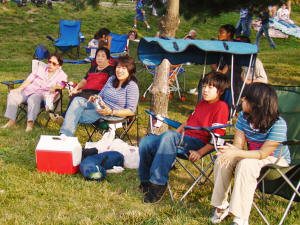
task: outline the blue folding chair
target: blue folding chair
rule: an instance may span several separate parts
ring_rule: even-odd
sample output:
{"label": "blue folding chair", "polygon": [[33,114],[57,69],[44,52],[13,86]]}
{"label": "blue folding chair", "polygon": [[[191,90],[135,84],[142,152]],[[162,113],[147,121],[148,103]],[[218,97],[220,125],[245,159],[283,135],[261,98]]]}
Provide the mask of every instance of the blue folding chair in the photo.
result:
{"label": "blue folding chair", "polygon": [[52,41],[55,47],[56,51],[56,53],[59,49],[63,54],[68,53],[70,52],[69,57],[74,58],[72,54],[71,53],[73,48],[77,48],[76,49],[75,59],[79,57],[80,42],[81,39],[79,38],[83,35],[80,33],[81,25],[81,21],[60,20],[59,27],[59,37],[58,39],[54,39],[50,36],[46,36],[48,39]]}
{"label": "blue folding chair", "polygon": [[[233,138],[230,136],[220,136],[212,131],[216,130],[214,129],[225,128],[233,125],[228,124],[212,127],[195,127],[185,126],[182,134],[181,139],[177,147],[177,156],[174,163],[178,163],[187,173],[194,181],[185,193],[181,196],[180,201],[182,201],[192,190],[196,185],[204,185],[207,181],[213,185],[214,184],[210,177],[213,171],[213,167],[216,157],[212,153],[217,150],[217,146],[225,143],[224,139]],[[192,170],[185,166],[181,159],[187,160],[189,156],[183,151],[182,142],[183,144],[184,134],[185,130],[203,130],[207,132],[211,135],[211,144],[214,145],[215,149],[205,155],[201,158],[202,165],[200,167],[197,163],[190,161],[190,162],[197,171],[198,175],[195,174]],[[161,123],[164,123],[171,127],[176,128],[180,127],[181,123],[154,113],[146,109],[146,113],[149,114],[150,126],[151,130],[151,134],[155,134],[155,127],[159,127]],[[210,161],[205,169],[202,160],[207,155],[210,157]],[[169,182],[168,187],[171,198],[174,202],[173,194]]]}
{"label": "blue folding chair", "polygon": [[111,38],[112,37],[110,53],[111,53],[112,58],[118,58],[120,55],[127,54],[126,49],[127,42],[128,36],[129,35],[119,35],[114,33],[110,33]]}

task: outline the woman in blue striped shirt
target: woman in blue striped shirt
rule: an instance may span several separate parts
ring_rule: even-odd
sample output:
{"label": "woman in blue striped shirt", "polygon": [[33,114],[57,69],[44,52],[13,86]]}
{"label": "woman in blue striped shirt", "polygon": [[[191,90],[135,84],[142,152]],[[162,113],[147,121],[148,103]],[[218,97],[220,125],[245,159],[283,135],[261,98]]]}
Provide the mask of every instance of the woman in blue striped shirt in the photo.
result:
{"label": "woman in blue striped shirt", "polygon": [[[245,91],[242,106],[243,111],[239,114],[236,125],[236,133],[234,139],[233,145],[227,144],[224,146],[220,146],[217,160],[214,169],[214,175],[215,183],[211,201],[211,205],[215,207],[210,219],[212,223],[219,223],[230,213],[235,216],[232,224],[241,225],[248,225],[248,219],[250,214],[253,198],[261,168],[267,164],[274,163],[278,160],[278,164],[282,166],[287,166],[290,161],[290,156],[288,148],[284,147],[280,156],[280,143],[287,140],[287,126],[285,121],[279,116],[278,109],[278,99],[275,91],[270,85],[262,83],[252,83]],[[232,191],[230,203],[227,200],[232,178],[234,177],[234,186]],[[248,151],[243,150],[246,141],[248,145]]]}
{"label": "woman in blue striped shirt", "polygon": [[[138,103],[139,95],[139,89],[137,84],[137,80],[135,76],[136,68],[134,61],[135,60],[128,56],[122,56],[118,58],[116,65],[115,75],[110,77],[98,96],[91,96],[88,100],[81,97],[76,97],[72,102],[67,111],[64,122],[60,130],[60,134],[63,134],[67,136],[74,136],[78,123],[90,124],[102,118],[106,120],[115,121],[121,120],[125,117],[134,115]],[[100,104],[98,108],[95,100],[99,95],[102,100]]]}

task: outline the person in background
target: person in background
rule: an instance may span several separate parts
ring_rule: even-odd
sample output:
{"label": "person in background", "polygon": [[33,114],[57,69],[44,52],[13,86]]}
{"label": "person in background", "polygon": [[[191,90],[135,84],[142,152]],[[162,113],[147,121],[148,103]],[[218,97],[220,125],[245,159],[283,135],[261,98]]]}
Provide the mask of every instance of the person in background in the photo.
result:
{"label": "person in background", "polygon": [[98,48],[105,47],[110,50],[112,38],[109,34],[112,32],[106,28],[101,28],[94,34],[94,38],[88,43],[88,47],[91,51],[90,52],[90,56],[85,59],[88,61],[89,61],[95,58],[95,55]]}
{"label": "person in background", "polygon": [[33,129],[35,120],[37,116],[40,111],[41,104],[44,100],[45,93],[54,93],[56,89],[62,89],[64,86],[64,82],[67,82],[67,76],[62,69],[63,60],[60,54],[54,53],[56,54],[50,54],[47,66],[39,66],[37,70],[32,72],[24,81],[19,87],[14,89],[9,92],[7,99],[7,106],[6,111],[4,116],[10,120],[3,126],[0,128],[5,128],[12,127],[16,126],[16,119],[18,107],[21,103],[27,103],[28,107],[27,114],[27,126],[25,131],[29,132]]}
{"label": "person in background", "polygon": [[[268,79],[263,64],[259,58],[257,57],[256,56],[254,71],[253,68],[250,68],[250,69],[247,81],[246,80],[246,84],[251,84],[249,83],[255,82],[268,83]],[[236,38],[236,42],[237,41],[248,43],[251,43],[249,37],[243,36],[237,36]],[[248,71],[248,67],[244,66],[242,66],[242,71],[241,75],[243,82],[245,79]]]}
{"label": "person in background", "polygon": [[267,8],[266,7],[263,11],[259,12],[259,16],[261,20],[261,27],[257,33],[255,43],[258,47],[259,45],[259,40],[262,34],[264,33],[270,45],[270,47],[275,49],[276,47],[276,46],[272,39],[269,35],[269,9]]}
{"label": "person in background", "polygon": [[242,34],[244,36],[249,37],[251,34],[251,27],[252,17],[252,13],[250,8],[244,8],[240,10],[240,18],[236,27],[236,35],[239,36]]}
{"label": "person in background", "polygon": [[281,8],[278,9],[277,14],[278,19],[283,21],[289,24],[294,24],[294,21],[290,19],[290,11],[286,6],[286,4],[282,4]]}
{"label": "person in background", "polygon": [[127,51],[128,51],[129,45],[130,40],[135,41],[140,41],[136,39],[138,38],[138,36],[136,31],[132,30],[131,29],[128,33],[128,37],[127,42],[125,49]]}
{"label": "person in background", "polygon": [[[283,118],[279,117],[278,106],[278,99],[275,91],[270,84],[259,83],[252,83],[245,91],[242,101],[242,111],[239,115],[236,124],[236,132],[234,138],[233,144],[228,144],[219,147],[218,157],[214,166],[214,186],[211,200],[211,204],[214,208],[212,213],[210,219],[213,224],[219,223],[223,220],[230,214],[234,216],[232,225],[249,225],[248,221],[257,184],[257,178],[259,177],[261,168],[268,164],[274,163],[278,160],[278,165],[283,166],[288,166],[291,160],[289,150],[286,145],[281,149],[280,143],[287,140],[287,125]],[[234,179],[234,185],[231,194],[230,202],[227,201],[229,193],[231,189],[232,179]],[[247,141],[248,150],[243,150]]]}
{"label": "person in background", "polygon": [[197,33],[196,31],[192,29],[193,30],[188,31],[190,32],[182,39],[192,40],[196,39]]}
{"label": "person in background", "polygon": [[147,30],[150,30],[150,26],[146,20],[146,16],[143,6],[144,8],[142,1],[143,0],[136,0],[136,16],[134,18],[134,23],[133,28],[137,28],[137,20],[142,21],[143,21],[147,28]]}

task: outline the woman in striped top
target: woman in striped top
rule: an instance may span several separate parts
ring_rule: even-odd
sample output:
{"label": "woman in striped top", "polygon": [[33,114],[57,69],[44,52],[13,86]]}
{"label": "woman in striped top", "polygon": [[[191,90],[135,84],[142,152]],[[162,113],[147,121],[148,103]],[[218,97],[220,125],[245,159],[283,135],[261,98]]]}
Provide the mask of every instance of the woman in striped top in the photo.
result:
{"label": "woman in striped top", "polygon": [[[136,67],[133,59],[128,56],[122,56],[118,58],[116,66],[115,75],[110,77],[98,96],[91,96],[88,100],[81,97],[76,97],[72,102],[66,114],[64,122],[59,133],[68,136],[74,136],[78,123],[90,124],[102,118],[102,119],[118,121],[125,117],[134,115],[138,103],[139,95],[139,91],[136,76],[135,78]],[[95,100],[99,96],[103,99],[100,102],[100,106],[98,108]]]}
{"label": "woman in striped top", "polygon": [[[250,214],[253,198],[261,168],[267,164],[273,163],[279,159],[278,164],[282,166],[287,166],[290,162],[290,156],[288,148],[284,147],[280,156],[280,143],[286,140],[287,136],[287,126],[285,121],[279,116],[278,109],[278,99],[275,91],[270,85],[262,83],[253,83],[245,91],[245,96],[243,99],[242,107],[243,111],[239,114],[236,125],[236,133],[234,139],[233,145],[227,144],[224,146],[220,146],[217,160],[214,169],[214,176],[215,182],[212,196],[211,203],[215,208],[210,218],[213,223],[219,223],[230,213],[235,216],[232,224],[243,225],[248,225],[248,219]],[[234,186],[232,192],[230,203],[226,201],[234,173]],[[248,145],[248,151],[243,150],[246,141]]]}

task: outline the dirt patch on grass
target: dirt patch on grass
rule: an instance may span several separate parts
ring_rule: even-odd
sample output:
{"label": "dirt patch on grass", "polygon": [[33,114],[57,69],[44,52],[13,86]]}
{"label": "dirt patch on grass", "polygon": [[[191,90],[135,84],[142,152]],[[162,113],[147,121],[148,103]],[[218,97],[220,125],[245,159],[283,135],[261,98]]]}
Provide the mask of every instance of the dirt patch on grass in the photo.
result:
{"label": "dirt patch on grass", "polygon": [[1,6],[1,10],[2,9],[5,11],[9,11],[9,9],[5,6]]}
{"label": "dirt patch on grass", "polygon": [[27,14],[33,14],[39,9],[33,8],[28,11],[27,10]]}

